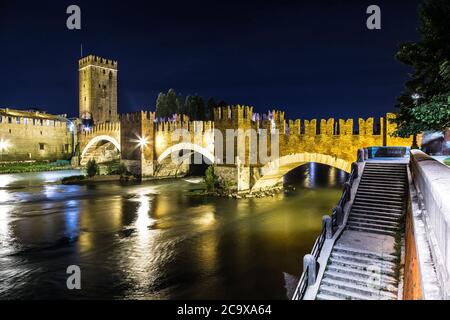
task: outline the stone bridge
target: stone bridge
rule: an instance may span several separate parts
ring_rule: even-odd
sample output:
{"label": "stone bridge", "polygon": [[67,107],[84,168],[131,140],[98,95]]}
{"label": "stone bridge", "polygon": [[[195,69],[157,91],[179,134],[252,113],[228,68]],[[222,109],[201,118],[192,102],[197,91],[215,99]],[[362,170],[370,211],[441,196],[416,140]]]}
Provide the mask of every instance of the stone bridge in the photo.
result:
{"label": "stone bridge", "polygon": [[[214,121],[190,121],[186,116],[177,116],[170,121],[162,122],[156,120],[154,112],[140,112],[121,115],[120,123],[104,124],[87,133],[83,133],[80,140],[81,160],[82,165],[93,155],[98,154],[97,148],[107,144],[115,146],[120,153],[121,160],[131,172],[145,178],[175,176],[186,173],[193,154],[197,155],[201,154],[205,163],[213,163],[215,173],[229,184],[232,189],[239,191],[259,190],[272,187],[282,182],[283,176],[290,171],[306,163],[313,162],[325,164],[349,172],[352,164],[356,159],[358,149],[373,146],[411,146],[412,138],[404,139],[391,136],[396,126],[388,120],[395,115],[389,114],[375,125],[374,118],[358,119],[358,129],[355,128],[353,119],[335,121],[334,119],[320,120],[286,120],[282,111],[274,111],[262,116],[253,112],[253,107],[239,106],[216,108],[214,112]],[[270,145],[276,141],[278,148],[278,154],[270,154],[267,161],[263,161],[259,152],[263,149],[270,150]],[[225,138],[231,129],[234,134],[231,143]],[[230,162],[227,155],[231,153],[236,161]],[[252,150],[251,145],[256,145],[258,150]],[[218,139],[217,133],[221,133],[222,139]],[[185,134],[175,134],[183,130]],[[270,134],[264,136],[264,131]]]}
{"label": "stone bridge", "polygon": [[120,157],[121,146],[120,133],[120,122],[113,122],[103,123],[93,127],[89,130],[84,130],[79,133],[78,146],[80,163],[83,167],[87,163],[89,159],[94,159],[99,163],[113,160]]}

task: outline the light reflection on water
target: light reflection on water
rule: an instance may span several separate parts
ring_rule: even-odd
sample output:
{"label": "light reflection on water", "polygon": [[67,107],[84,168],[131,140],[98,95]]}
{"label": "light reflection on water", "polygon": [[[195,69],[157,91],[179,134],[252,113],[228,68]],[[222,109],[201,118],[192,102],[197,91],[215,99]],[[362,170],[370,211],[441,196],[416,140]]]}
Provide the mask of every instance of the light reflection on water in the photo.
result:
{"label": "light reflection on water", "polygon": [[[59,179],[74,172],[62,172],[45,174],[11,175],[10,182],[4,184],[3,195],[9,202],[0,204],[0,262],[1,298],[65,298],[160,299],[271,298],[282,299],[286,297],[283,271],[297,276],[301,273],[302,257],[311,247],[321,227],[321,217],[331,211],[340,196],[340,186],[347,177],[328,167],[314,164],[307,165],[287,176],[285,182],[297,186],[294,192],[261,199],[236,199],[188,196],[187,192],[203,188],[203,184],[196,178],[150,182],[139,185],[123,186],[116,184],[84,186],[66,186],[54,184]],[[80,265],[82,272],[82,291],[69,291],[65,289],[66,267],[73,264]]]}

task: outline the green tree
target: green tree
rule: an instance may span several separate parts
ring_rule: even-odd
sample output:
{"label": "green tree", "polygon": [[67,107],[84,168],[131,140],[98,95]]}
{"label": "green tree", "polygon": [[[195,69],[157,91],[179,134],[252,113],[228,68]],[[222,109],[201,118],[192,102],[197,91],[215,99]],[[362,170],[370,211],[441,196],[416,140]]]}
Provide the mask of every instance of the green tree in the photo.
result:
{"label": "green tree", "polygon": [[206,109],[206,116],[207,120],[213,120],[214,116],[214,108],[218,107],[217,106],[216,102],[215,102],[214,98],[209,98],[207,102]]}
{"label": "green tree", "polygon": [[224,100],[220,101],[217,105],[217,107],[224,107],[228,106],[228,103],[225,101]]}
{"label": "green tree", "polygon": [[178,113],[178,111],[182,109],[180,101],[180,97],[177,94],[174,89],[169,89],[169,90],[166,96],[167,100],[167,107],[168,113],[167,117],[170,117]]}
{"label": "green tree", "polygon": [[87,175],[90,179],[91,178],[98,174],[99,169],[98,165],[94,159],[90,159],[87,164],[86,171],[87,171]]}
{"label": "green tree", "polygon": [[168,108],[166,95],[164,93],[160,92],[157,98],[156,105],[156,117],[160,118],[167,117],[168,115]]}
{"label": "green tree", "polygon": [[156,117],[161,118],[167,118],[171,117],[175,114],[183,114],[184,109],[184,105],[182,103],[182,97],[178,96],[174,89],[169,89],[166,95],[163,92],[159,93],[156,103]]}
{"label": "green tree", "polygon": [[412,108],[412,114],[418,126],[422,128],[423,131],[429,130],[436,131],[443,131],[450,127],[450,97],[447,95],[439,95],[433,97],[430,102],[424,103]]}
{"label": "green tree", "polygon": [[193,116],[195,113],[196,106],[196,102],[194,96],[188,95],[185,100],[185,110],[184,114],[188,116],[191,120],[195,120]]}
{"label": "green tree", "polygon": [[205,104],[203,98],[197,95],[195,96],[194,97],[195,105],[195,109],[193,115],[195,120],[206,120],[206,109]]}
{"label": "green tree", "polygon": [[175,114],[186,115],[192,120],[213,120],[214,113],[213,112],[214,108],[221,106],[227,106],[227,104],[224,100],[217,104],[213,98],[209,99],[206,104],[202,97],[198,95],[189,95],[184,99],[176,93],[174,89],[169,89],[169,91],[165,94],[161,92],[158,96],[156,103],[156,116],[159,118],[166,118],[171,117]]}
{"label": "green tree", "polygon": [[405,90],[398,98],[398,114],[395,120],[398,126],[396,134],[403,137],[414,135],[426,130],[444,129],[446,124],[445,115],[446,98],[450,95],[450,11],[450,2],[446,0],[426,0],[419,10],[419,25],[420,41],[405,43],[401,45],[396,56],[397,60],[404,64],[413,68],[414,72],[410,75],[410,79],[405,84]]}
{"label": "green tree", "polygon": [[214,166],[210,165],[205,172],[204,180],[206,185],[206,188],[208,192],[214,192],[219,186],[219,180],[217,176],[215,175],[214,170]]}

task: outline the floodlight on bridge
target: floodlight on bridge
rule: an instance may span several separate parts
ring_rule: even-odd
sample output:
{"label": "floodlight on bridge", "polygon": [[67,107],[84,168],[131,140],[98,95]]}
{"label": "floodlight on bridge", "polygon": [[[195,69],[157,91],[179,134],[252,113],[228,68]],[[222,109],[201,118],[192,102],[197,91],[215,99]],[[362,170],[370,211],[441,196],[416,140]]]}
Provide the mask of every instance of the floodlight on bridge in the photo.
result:
{"label": "floodlight on bridge", "polygon": [[1,139],[0,142],[0,151],[4,151],[4,150],[8,149],[8,148],[10,145],[8,141],[3,139]]}
{"label": "floodlight on bridge", "polygon": [[148,143],[148,141],[146,137],[138,137],[138,146],[142,148],[144,148]]}

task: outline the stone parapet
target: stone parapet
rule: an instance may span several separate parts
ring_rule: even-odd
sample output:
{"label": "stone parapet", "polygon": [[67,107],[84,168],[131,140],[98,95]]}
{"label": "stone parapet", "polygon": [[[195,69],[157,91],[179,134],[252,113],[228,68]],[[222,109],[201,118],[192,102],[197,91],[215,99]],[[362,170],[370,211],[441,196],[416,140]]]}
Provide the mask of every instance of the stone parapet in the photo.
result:
{"label": "stone parapet", "polygon": [[[450,203],[447,198],[450,193],[450,170],[448,167],[419,150],[412,150],[410,164],[413,184],[411,192],[414,235],[416,245],[417,257],[421,279],[422,295],[424,299],[450,299],[450,293]],[[435,271],[437,279],[435,280],[433,276],[433,269]]]}

